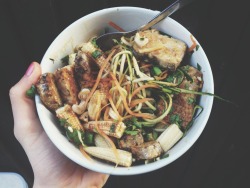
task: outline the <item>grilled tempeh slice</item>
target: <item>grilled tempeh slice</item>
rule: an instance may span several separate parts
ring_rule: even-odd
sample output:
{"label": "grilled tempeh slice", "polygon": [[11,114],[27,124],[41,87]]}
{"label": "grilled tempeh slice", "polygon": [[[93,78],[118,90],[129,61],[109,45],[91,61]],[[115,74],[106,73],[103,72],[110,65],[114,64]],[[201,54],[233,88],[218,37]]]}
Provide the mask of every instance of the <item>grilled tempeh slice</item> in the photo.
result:
{"label": "grilled tempeh slice", "polygon": [[182,138],[183,134],[183,132],[179,129],[178,125],[174,124],[171,125],[159,136],[157,140],[160,144],[162,148],[164,151],[165,152],[169,150],[173,146]]}
{"label": "grilled tempeh slice", "polygon": [[139,133],[135,135],[126,135],[122,136],[122,138],[118,140],[118,144],[120,149],[123,149],[129,151],[131,150],[131,147],[140,145],[140,144],[144,143],[144,139],[141,133]]}
{"label": "grilled tempeh slice", "polygon": [[41,100],[44,104],[45,106],[51,110],[55,110],[63,105],[55,83],[54,75],[51,73],[45,73],[41,75],[37,83],[36,84],[37,91],[39,95]]}
{"label": "grilled tempeh slice", "polygon": [[84,124],[83,127],[88,130],[92,131],[97,132],[96,127],[95,127],[97,123],[97,125],[101,131],[102,131],[109,136],[115,137],[117,138],[121,138],[126,128],[125,124],[122,122],[117,123],[112,121],[89,121],[89,122]]}
{"label": "grilled tempeh slice", "polygon": [[[89,42],[81,44],[81,50],[86,53],[90,55],[95,61],[99,68],[101,68],[106,60],[106,56],[101,49],[98,48],[94,46],[91,42]],[[110,70],[110,65],[108,62],[104,70],[105,74],[106,73],[110,71],[109,68]]]}
{"label": "grilled tempeh slice", "polygon": [[91,58],[85,53],[81,51],[80,51],[76,54],[74,70],[75,74],[76,81],[78,82],[79,88],[83,89],[86,88],[91,88],[93,87],[95,83],[94,81],[96,78],[96,67],[93,66],[94,64]]}
{"label": "grilled tempeh slice", "polygon": [[[94,147],[87,147],[83,149],[89,154],[97,158],[108,161],[115,163],[119,163],[117,164],[122,166],[129,167],[130,167],[132,163],[132,154],[129,152],[122,150],[117,149],[118,156],[115,155],[114,150],[110,148]],[[118,161],[117,158],[117,157],[118,157]]]}
{"label": "grilled tempeh slice", "polygon": [[159,142],[155,141],[149,141],[151,142],[146,142],[140,145],[136,146],[132,146],[131,149],[132,154],[136,157],[135,158],[139,160],[144,159],[152,159],[158,157],[162,154],[163,151],[161,146]]}
{"label": "grilled tempeh slice", "polygon": [[72,105],[78,103],[78,90],[77,85],[74,78],[74,65],[67,65],[67,66],[60,68],[55,71],[55,76],[56,84],[62,98],[63,102],[66,102],[64,103]]}
{"label": "grilled tempeh slice", "polygon": [[159,64],[161,67],[166,68],[172,71],[176,70],[176,69],[180,64],[184,57],[187,47],[187,46],[184,42],[174,38],[169,37],[166,35],[162,35],[157,31],[154,29],[151,30],[141,31],[136,34],[133,46],[134,50],[140,55],[145,55],[156,60]]}
{"label": "grilled tempeh slice", "polygon": [[[185,128],[193,118],[194,109],[196,102],[197,95],[193,94],[180,93],[180,94],[175,95],[173,98],[173,104],[172,109],[168,116],[167,115],[165,119],[164,117],[164,122],[169,125],[173,123],[177,123],[181,126]],[[195,91],[199,91],[202,87],[203,83],[202,73],[194,67],[187,65],[188,66],[179,67],[182,69],[189,75],[192,80],[193,81],[191,81],[186,78],[183,81],[178,87],[184,89]],[[162,109],[164,109],[164,104],[163,100],[159,100],[157,107],[159,111],[159,115],[160,114],[162,113]]]}
{"label": "grilled tempeh slice", "polygon": [[74,129],[79,130],[83,130],[83,128],[78,118],[74,112],[73,111],[70,105],[67,104],[62,107],[56,110],[56,114],[59,120],[63,120],[67,121],[68,124]]}

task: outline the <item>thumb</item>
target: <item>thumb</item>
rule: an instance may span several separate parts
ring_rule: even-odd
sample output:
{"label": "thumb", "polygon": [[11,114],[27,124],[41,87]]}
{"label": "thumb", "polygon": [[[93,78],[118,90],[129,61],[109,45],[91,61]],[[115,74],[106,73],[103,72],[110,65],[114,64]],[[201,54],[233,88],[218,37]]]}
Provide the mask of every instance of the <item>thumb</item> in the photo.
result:
{"label": "thumb", "polygon": [[34,101],[29,98],[26,96],[26,92],[32,85],[36,83],[38,79],[41,74],[41,69],[40,65],[36,62],[32,62],[34,63],[31,63],[25,74],[17,84],[13,86],[10,90],[10,97],[13,114],[14,120],[14,133],[19,142],[23,145],[23,143],[25,139],[25,137],[29,137],[29,141],[30,140],[30,136],[35,137],[39,135],[43,130],[40,125],[40,122],[37,116]]}

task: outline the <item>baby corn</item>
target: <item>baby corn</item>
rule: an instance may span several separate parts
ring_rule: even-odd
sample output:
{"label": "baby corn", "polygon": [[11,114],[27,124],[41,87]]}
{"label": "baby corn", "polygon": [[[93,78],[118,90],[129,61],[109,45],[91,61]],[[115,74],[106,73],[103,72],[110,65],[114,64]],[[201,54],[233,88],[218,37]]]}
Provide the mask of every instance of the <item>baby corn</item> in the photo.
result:
{"label": "baby corn", "polygon": [[90,130],[96,132],[97,132],[95,126],[98,126],[101,131],[102,131],[109,136],[115,137],[117,138],[121,138],[126,128],[125,124],[122,122],[116,123],[112,121],[89,121],[89,122],[84,124],[83,127],[88,130]]}
{"label": "baby corn", "polygon": [[[113,150],[114,149],[109,148],[95,147],[85,147],[84,150],[89,154],[97,158],[108,161],[115,163],[116,163],[119,165],[127,167],[130,167],[132,163],[132,154],[129,152],[122,150],[117,149],[118,155],[118,156],[116,156]],[[116,158],[118,157],[118,159]]]}
{"label": "baby corn", "polygon": [[182,138],[183,134],[183,132],[179,129],[178,125],[174,124],[171,125],[159,136],[157,140],[160,144],[162,148],[164,151],[165,152],[167,151]]}
{"label": "baby corn", "polygon": [[105,138],[98,134],[95,134],[94,140],[95,144],[95,146],[105,148],[112,148],[112,146],[108,143],[110,142],[107,142]]}
{"label": "baby corn", "polygon": [[68,124],[74,129],[79,130],[83,130],[82,126],[78,118],[74,112],[73,111],[71,107],[71,106],[66,104],[62,107],[56,110],[56,114],[59,119],[67,121]]}

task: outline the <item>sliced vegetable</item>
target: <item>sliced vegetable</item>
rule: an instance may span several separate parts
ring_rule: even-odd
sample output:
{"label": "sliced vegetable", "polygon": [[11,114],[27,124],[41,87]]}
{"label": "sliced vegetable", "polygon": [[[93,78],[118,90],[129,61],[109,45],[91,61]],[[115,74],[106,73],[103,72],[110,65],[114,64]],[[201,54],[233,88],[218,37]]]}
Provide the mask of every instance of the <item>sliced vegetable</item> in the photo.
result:
{"label": "sliced vegetable", "polygon": [[88,130],[98,133],[97,129],[96,131],[96,127],[97,125],[99,129],[107,135],[118,138],[121,138],[126,128],[125,124],[122,122],[104,121],[96,121],[98,122],[93,121],[89,121],[89,122],[84,124],[83,127]]}
{"label": "sliced vegetable", "polygon": [[122,166],[129,167],[131,166],[132,162],[132,154],[129,152],[122,150],[117,149],[118,155],[118,160],[117,162],[117,158],[114,153],[112,149],[108,148],[98,147],[87,147],[83,149],[89,154],[100,159],[112,162]]}
{"label": "sliced vegetable", "polygon": [[153,66],[152,71],[154,76],[159,76],[162,72],[160,68],[156,66]]}
{"label": "sliced vegetable", "polygon": [[160,144],[165,153],[166,152],[170,149],[182,138],[183,134],[183,133],[180,129],[178,125],[174,124],[171,124],[158,138],[157,140]]}
{"label": "sliced vegetable", "polygon": [[145,121],[149,123],[154,124],[158,123],[164,119],[170,111],[170,110],[172,106],[172,98],[168,93],[167,95],[169,100],[169,104],[168,105],[166,101],[162,96],[161,98],[164,102],[166,108],[165,109],[163,113],[158,118],[152,119],[145,119]]}

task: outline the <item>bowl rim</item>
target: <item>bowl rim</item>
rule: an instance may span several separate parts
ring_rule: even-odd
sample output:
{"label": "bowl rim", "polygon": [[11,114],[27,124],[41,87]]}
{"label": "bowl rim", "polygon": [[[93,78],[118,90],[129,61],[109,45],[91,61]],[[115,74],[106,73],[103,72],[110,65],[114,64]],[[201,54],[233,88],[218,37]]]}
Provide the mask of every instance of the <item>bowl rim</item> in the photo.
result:
{"label": "bowl rim", "polygon": [[[197,130],[195,135],[189,142],[189,144],[182,148],[173,156],[145,165],[141,165],[129,167],[116,167],[114,170],[114,166],[107,166],[102,163],[98,163],[94,164],[89,162],[84,162],[87,160],[81,160],[78,158],[74,157],[65,151],[65,148],[50,131],[51,127],[47,126],[48,119],[43,117],[43,111],[45,107],[42,105],[40,99],[37,94],[35,98],[36,106],[39,118],[44,129],[49,138],[52,142],[64,155],[81,166],[97,172],[115,175],[132,175],[141,174],[153,171],[161,168],[171,163],[183,155],[197,140],[206,126],[208,120],[211,113],[213,102],[213,97],[208,98],[208,105],[206,106],[207,114],[203,120],[203,126]],[[56,42],[57,42],[58,38],[67,33],[69,29],[80,23],[85,19],[91,19],[89,18],[105,15],[106,13],[115,12],[120,10],[125,11],[139,11],[137,10],[144,11],[149,13],[157,14],[159,11],[149,9],[145,8],[128,6],[122,6],[118,7],[114,7],[102,9],[91,13],[82,17],[78,19],[72,23],[61,32],[54,40],[46,51],[42,59],[41,64],[42,64],[46,56],[51,50]],[[210,84],[210,92],[214,93],[214,83],[213,76],[210,64],[204,51],[198,41],[194,38],[200,47],[201,52],[207,63],[207,75],[208,73],[211,80]],[[167,21],[179,26],[184,32],[191,34],[186,28],[176,21],[169,17]]]}

